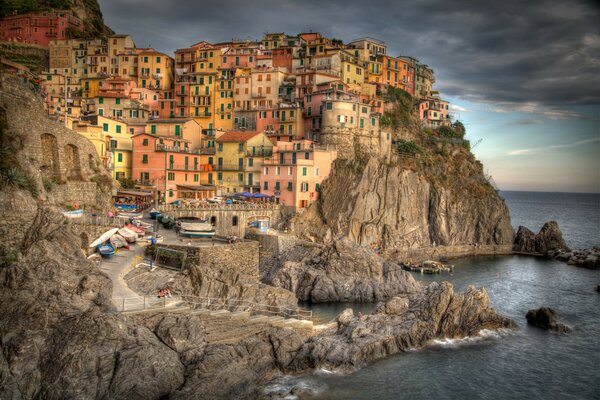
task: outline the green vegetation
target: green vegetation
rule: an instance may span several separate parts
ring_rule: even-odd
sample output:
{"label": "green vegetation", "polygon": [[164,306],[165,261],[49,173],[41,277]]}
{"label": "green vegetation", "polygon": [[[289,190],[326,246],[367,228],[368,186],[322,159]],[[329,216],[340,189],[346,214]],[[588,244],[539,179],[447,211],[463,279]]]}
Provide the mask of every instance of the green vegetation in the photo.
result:
{"label": "green vegetation", "polygon": [[464,125],[459,120],[450,126],[442,126],[436,129],[436,131],[439,137],[448,138],[454,138],[463,139],[466,132]]}
{"label": "green vegetation", "polygon": [[381,123],[382,127],[390,127],[395,129],[408,126],[410,122],[413,111],[414,103],[413,97],[406,91],[392,87],[389,87],[386,95],[385,96],[385,101],[388,102],[393,103],[393,112],[385,112],[381,119]]}
{"label": "green vegetation", "polygon": [[121,178],[117,180],[120,184],[122,189],[134,189],[135,187],[135,181],[129,178]]}
{"label": "green vegetation", "polygon": [[415,143],[411,141],[401,140],[401,139],[394,142],[393,145],[394,150],[400,154],[407,155],[413,155],[424,154],[424,150],[420,146]]}
{"label": "green vegetation", "polygon": [[70,10],[72,5],[72,0],[0,0],[0,17],[4,17],[13,14],[13,13],[20,14],[31,12],[54,10]]}
{"label": "green vegetation", "polygon": [[50,192],[55,189],[58,183],[53,179],[47,178],[48,177],[43,177],[42,180],[43,185],[46,192]]}

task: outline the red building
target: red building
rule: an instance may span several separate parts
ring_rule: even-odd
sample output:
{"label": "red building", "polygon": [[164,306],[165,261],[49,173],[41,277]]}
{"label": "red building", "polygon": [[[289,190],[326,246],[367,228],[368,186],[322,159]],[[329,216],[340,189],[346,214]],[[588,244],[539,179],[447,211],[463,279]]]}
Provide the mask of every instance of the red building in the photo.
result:
{"label": "red building", "polygon": [[48,47],[51,40],[69,39],[71,30],[83,31],[83,21],[69,12],[63,11],[49,11],[47,12],[30,13],[10,16],[0,19],[0,41],[4,41],[17,42],[29,44],[36,44],[41,46]]}

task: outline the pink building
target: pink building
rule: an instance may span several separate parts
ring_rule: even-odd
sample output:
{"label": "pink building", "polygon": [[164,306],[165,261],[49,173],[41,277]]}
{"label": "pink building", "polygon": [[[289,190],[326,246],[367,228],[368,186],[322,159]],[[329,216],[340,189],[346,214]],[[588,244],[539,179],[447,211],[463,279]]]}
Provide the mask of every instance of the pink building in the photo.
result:
{"label": "pink building", "polygon": [[281,204],[290,207],[295,211],[307,208],[311,204],[318,198],[322,181],[328,177],[331,171],[332,165],[337,156],[337,151],[330,146],[320,145],[307,140],[297,140],[290,143],[278,142],[273,149],[273,158],[263,160],[263,167],[260,184],[261,192],[268,195],[276,196]]}
{"label": "pink building", "polygon": [[48,47],[51,40],[70,39],[70,31],[83,31],[83,22],[77,17],[66,11],[49,11],[45,12],[31,13],[9,16],[0,20],[0,41],[11,41],[29,44],[35,44],[46,47]]}
{"label": "pink building", "polygon": [[257,48],[245,47],[241,47],[239,48],[231,48],[223,49],[222,51],[220,67],[223,69],[240,68],[255,68],[256,64],[257,56],[260,52]]}
{"label": "pink building", "polygon": [[305,137],[316,139],[323,124],[323,113],[326,100],[337,99],[346,99],[355,102],[359,102],[359,95],[348,91],[348,85],[339,80],[325,82],[315,86],[315,90],[304,96],[304,121]]}

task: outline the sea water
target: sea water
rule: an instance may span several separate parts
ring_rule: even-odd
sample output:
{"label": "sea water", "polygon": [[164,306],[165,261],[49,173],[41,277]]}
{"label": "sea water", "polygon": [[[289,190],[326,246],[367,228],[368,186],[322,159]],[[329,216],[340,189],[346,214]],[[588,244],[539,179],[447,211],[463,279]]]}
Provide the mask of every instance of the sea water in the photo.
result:
{"label": "sea water", "polygon": [[[454,260],[455,269],[453,275],[413,275],[424,283],[447,280],[454,284],[456,291],[463,291],[470,285],[485,287],[496,310],[516,321],[519,327],[516,331],[482,332],[479,337],[456,340],[435,340],[427,347],[389,357],[355,373],[347,375],[324,372],[289,379],[288,384],[315,388],[315,399],[512,399],[600,399],[600,294],[594,290],[600,282],[600,272],[573,267],[561,262],[522,256],[491,256]],[[579,249],[600,245],[600,196],[556,193],[501,192],[509,207],[514,226],[524,225],[536,232],[548,220],[554,219],[558,222],[568,244]],[[526,311],[543,306],[551,307],[558,311],[561,320],[574,329],[569,335],[558,335],[527,325],[525,318]],[[347,306],[342,304],[312,306],[318,318],[327,320]],[[355,311],[368,312],[371,306],[353,304]]]}

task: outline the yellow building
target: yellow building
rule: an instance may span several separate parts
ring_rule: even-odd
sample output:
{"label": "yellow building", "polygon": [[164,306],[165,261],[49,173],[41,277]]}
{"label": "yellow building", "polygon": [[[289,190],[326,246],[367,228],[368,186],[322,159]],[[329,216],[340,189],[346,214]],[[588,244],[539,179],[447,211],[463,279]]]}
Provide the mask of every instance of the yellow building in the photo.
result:
{"label": "yellow building", "polygon": [[340,78],[343,82],[347,84],[351,84],[362,85],[365,80],[365,72],[363,66],[353,60],[348,59],[342,60],[341,65]]}
{"label": "yellow building", "polygon": [[214,126],[215,130],[225,131],[229,131],[233,130],[233,123],[234,119],[233,115],[234,99],[234,92],[233,85],[234,83],[235,69],[222,69],[217,77],[215,84],[215,111]]}
{"label": "yellow building", "polygon": [[217,172],[216,186],[218,194],[236,193],[245,191],[252,192],[259,192],[260,188],[260,177],[262,162],[263,158],[272,156],[273,143],[269,139],[264,132],[243,132],[231,131],[221,135],[216,139],[217,147],[216,153],[217,163],[214,167]]}
{"label": "yellow building", "polygon": [[108,150],[110,137],[107,133],[103,132],[102,127],[96,125],[92,125],[88,122],[76,120],[70,120],[70,128],[74,131],[90,140],[94,146],[100,158],[105,166],[108,166],[109,159]]}
{"label": "yellow building", "polygon": [[161,91],[170,90],[173,82],[174,64],[174,60],[169,56],[150,48],[138,50],[138,86],[144,88],[149,88]]}
{"label": "yellow building", "polygon": [[82,91],[82,97],[92,98],[97,97],[103,82],[106,78],[91,77],[81,78],[80,82]]}
{"label": "yellow building", "polygon": [[101,116],[97,116],[97,127],[106,135],[110,137],[107,151],[113,153],[108,155],[109,161],[112,157],[112,165],[108,165],[112,175],[115,179],[126,178],[131,178],[132,168],[132,135],[127,124],[121,121]]}

